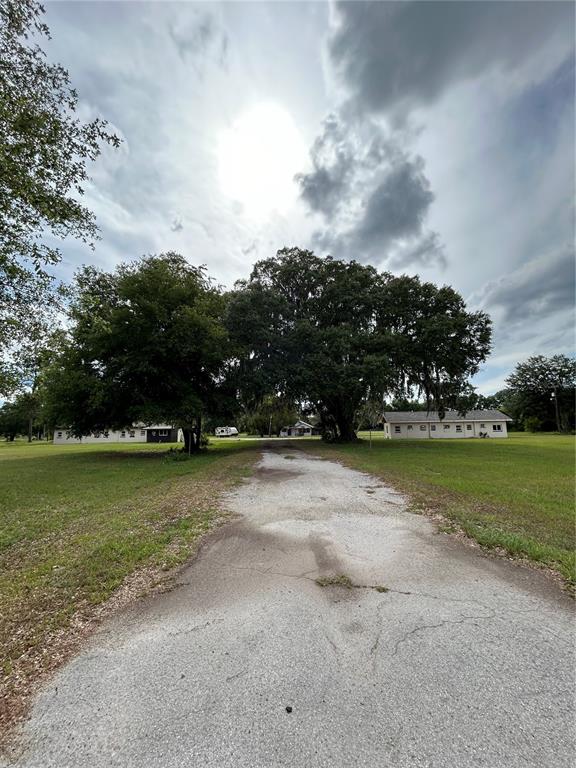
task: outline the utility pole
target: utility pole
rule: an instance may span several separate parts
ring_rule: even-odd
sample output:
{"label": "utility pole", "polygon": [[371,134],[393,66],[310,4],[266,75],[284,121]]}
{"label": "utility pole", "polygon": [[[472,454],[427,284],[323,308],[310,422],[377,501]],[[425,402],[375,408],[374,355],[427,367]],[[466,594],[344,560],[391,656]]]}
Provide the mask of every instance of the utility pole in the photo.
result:
{"label": "utility pole", "polygon": [[558,432],[561,433],[561,429],[560,416],[557,391],[557,387],[553,387],[553,392],[551,398],[554,402],[555,410],[555,414],[557,429]]}

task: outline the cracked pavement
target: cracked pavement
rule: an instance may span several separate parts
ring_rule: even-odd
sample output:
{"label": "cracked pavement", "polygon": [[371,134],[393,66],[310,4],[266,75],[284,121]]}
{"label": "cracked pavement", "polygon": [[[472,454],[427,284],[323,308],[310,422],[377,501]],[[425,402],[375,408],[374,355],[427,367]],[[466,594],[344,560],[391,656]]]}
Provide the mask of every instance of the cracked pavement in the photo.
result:
{"label": "cracked pavement", "polygon": [[[378,766],[507,766],[572,766],[575,762],[573,604],[545,574],[485,554],[437,531],[431,520],[405,512],[405,499],[374,478],[280,445],[277,450],[266,450],[254,476],[225,497],[227,506],[241,517],[209,537],[195,560],[181,574],[176,590],[144,600],[105,623],[83,650],[44,687],[23,732],[20,755],[12,764],[29,768],[94,768],[281,767],[300,768]],[[386,586],[388,591],[317,585],[316,578],[345,575],[357,586]]]}

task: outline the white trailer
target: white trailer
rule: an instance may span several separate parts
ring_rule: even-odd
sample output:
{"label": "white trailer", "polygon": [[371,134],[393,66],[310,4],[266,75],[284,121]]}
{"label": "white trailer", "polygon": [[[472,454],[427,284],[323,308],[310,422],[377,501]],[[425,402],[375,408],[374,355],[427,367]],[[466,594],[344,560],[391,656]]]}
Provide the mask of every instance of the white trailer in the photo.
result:
{"label": "white trailer", "polygon": [[236,436],[239,434],[236,427],[225,426],[223,427],[216,427],[215,432],[215,437],[227,437]]}

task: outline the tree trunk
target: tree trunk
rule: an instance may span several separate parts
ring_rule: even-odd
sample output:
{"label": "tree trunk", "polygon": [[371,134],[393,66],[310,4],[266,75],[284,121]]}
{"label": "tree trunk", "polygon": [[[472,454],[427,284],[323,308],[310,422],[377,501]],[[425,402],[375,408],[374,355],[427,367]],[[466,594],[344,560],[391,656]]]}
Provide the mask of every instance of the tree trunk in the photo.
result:
{"label": "tree trunk", "polygon": [[34,417],[30,416],[28,422],[28,443],[32,443],[33,429],[33,418]]}
{"label": "tree trunk", "polygon": [[338,418],[338,422],[339,439],[343,442],[352,442],[357,440],[357,437],[352,419],[347,419],[344,417]]}
{"label": "tree trunk", "polygon": [[323,435],[326,440],[335,439],[342,442],[355,442],[357,438],[354,421],[354,417],[355,409],[350,407],[349,403],[344,403],[337,398],[325,406],[326,410],[322,417]]}
{"label": "tree trunk", "polygon": [[201,438],[202,420],[200,416],[196,420],[196,425],[192,428],[183,428],[184,444],[184,452],[189,454],[196,453],[200,450],[201,444]]}
{"label": "tree trunk", "polygon": [[354,425],[354,411],[345,405],[339,404],[335,416],[339,435],[338,436],[340,441],[345,442],[354,442],[357,438]]}
{"label": "tree trunk", "polygon": [[188,428],[183,428],[184,444],[184,452],[189,454],[198,452],[197,451],[195,436],[195,430]]}
{"label": "tree trunk", "polygon": [[553,397],[555,409],[555,415],[557,430],[559,433],[562,432],[562,427],[558,399],[558,395],[557,390],[558,389],[554,388],[553,393]]}

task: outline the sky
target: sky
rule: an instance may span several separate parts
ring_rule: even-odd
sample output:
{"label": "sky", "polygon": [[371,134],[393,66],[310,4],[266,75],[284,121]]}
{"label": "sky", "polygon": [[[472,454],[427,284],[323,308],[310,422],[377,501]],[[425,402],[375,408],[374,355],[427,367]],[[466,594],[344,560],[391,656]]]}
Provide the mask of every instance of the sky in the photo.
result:
{"label": "sky", "polygon": [[425,2],[186,2],[48,2],[45,17],[53,35],[46,52],[67,68],[80,97],[80,118],[104,117],[123,140],[120,150],[106,149],[93,167],[83,200],[96,214],[102,237],[93,252],[74,240],[63,243],[59,276],[66,281],[83,262],[107,269],[145,254],[176,250],[194,264],[205,264],[210,274],[226,288],[249,274],[253,263],[285,246],[309,247],[319,254],[368,263],[394,274],[416,274],[438,284],[450,284],[463,295],[469,308],[486,310],[494,321],[493,352],[473,382],[485,395],[500,389],[516,363],[533,354],[574,353],[575,15],[573,3],[548,1]]}

